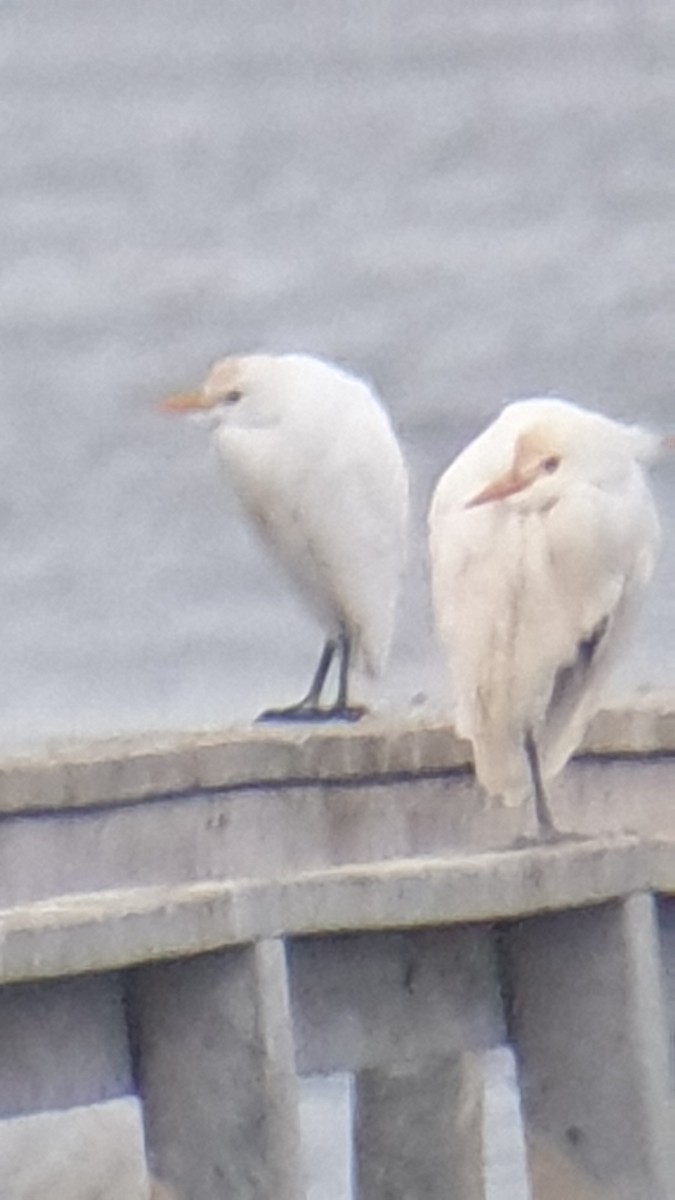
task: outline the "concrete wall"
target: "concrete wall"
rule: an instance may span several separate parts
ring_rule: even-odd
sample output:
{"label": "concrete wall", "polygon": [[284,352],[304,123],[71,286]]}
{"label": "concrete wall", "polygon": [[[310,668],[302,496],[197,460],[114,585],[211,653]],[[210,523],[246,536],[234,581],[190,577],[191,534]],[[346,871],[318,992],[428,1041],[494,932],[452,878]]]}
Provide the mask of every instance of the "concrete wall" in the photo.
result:
{"label": "concrete wall", "polygon": [[[565,1200],[674,1200],[675,1180],[669,1053],[673,1022],[675,847],[671,796],[675,793],[675,714],[665,699],[634,710],[601,714],[589,734],[585,754],[568,769],[553,798],[560,823],[585,835],[556,845],[511,849],[507,843],[527,827],[527,815],[488,804],[473,784],[466,748],[446,726],[364,724],[339,731],[244,731],[152,745],[145,741],[64,748],[50,759],[7,762],[0,771],[0,844],[4,867],[0,933],[0,1142],[36,1122],[77,1121],[84,1105],[113,1139],[121,1115],[134,1126],[125,1163],[136,1183],[111,1180],[108,1200],[145,1200],[148,1185],[144,1159],[180,1200],[221,1200],[223,1193],[252,1200],[300,1200],[303,1190],[298,1078],[338,1071],[353,1077],[355,1186],[359,1200],[485,1199],[482,1111],[486,1052],[508,1041],[516,1054],[534,1200],[551,1200],[551,1179],[566,1180]],[[104,1170],[107,1150],[83,1133],[93,1171]],[[40,1200],[19,1181],[10,1200]]]}
{"label": "concrete wall", "polygon": [[[140,738],[64,747],[47,756],[4,761],[0,775],[0,906],[101,889],[240,879],[294,878],[298,873],[351,864],[503,848],[532,826],[527,809],[507,809],[486,799],[475,785],[470,768],[470,750],[446,724],[368,719],[354,729],[311,730],[258,728],[154,740]],[[601,713],[589,731],[584,754],[567,769],[553,790],[553,803],[560,826],[586,834],[621,830],[668,834],[675,831],[675,809],[670,801],[675,781],[675,722],[669,697],[645,699],[642,707]]]}

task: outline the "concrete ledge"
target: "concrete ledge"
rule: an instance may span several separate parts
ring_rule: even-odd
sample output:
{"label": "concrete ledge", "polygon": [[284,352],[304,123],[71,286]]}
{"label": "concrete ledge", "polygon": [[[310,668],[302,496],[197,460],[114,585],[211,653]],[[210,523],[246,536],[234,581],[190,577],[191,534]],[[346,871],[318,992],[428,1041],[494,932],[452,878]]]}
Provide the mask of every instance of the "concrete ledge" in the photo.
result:
{"label": "concrete ledge", "polygon": [[372,717],[355,726],[333,726],[329,728],[269,726],[174,735],[153,735],[55,747],[45,754],[6,760],[0,768],[0,814],[115,805],[200,791],[384,777],[432,774],[467,768],[471,760],[470,748],[446,723],[396,722]]}
{"label": "concrete ledge", "polygon": [[0,910],[0,983],[113,969],[199,953],[269,937],[318,935],[337,931],[399,929],[484,921],[504,921],[536,913],[594,905],[639,891],[675,890],[675,844],[651,843],[627,836],[444,859],[406,859],[304,873],[285,880],[237,880],[119,890],[68,896]]}
{"label": "concrete ledge", "polygon": [[[204,790],[223,790],[294,783],[384,779],[388,777],[435,775],[467,770],[471,763],[470,747],[444,718],[401,719],[372,717],[355,726],[326,728],[270,726],[170,735],[163,734],[79,744],[62,744],[41,754],[7,759],[0,768],[0,814],[110,806]],[[601,756],[675,755],[675,696],[648,694],[627,707],[603,711],[595,718],[581,752]]]}
{"label": "concrete ledge", "polygon": [[675,895],[675,841],[669,838],[655,838],[649,840],[647,847],[649,859],[649,866],[648,870],[650,885],[648,889],[656,893],[664,895]]}

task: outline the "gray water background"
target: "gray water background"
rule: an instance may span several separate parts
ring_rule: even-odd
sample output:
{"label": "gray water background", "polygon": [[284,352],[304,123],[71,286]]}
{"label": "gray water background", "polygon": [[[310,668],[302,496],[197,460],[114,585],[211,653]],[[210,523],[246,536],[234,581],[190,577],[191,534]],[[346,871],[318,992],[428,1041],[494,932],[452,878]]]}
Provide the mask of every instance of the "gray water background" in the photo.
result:
{"label": "gray water background", "polygon": [[[246,722],[262,706],[299,695],[314,665],[320,636],[241,522],[200,431],[157,415],[159,397],[200,380],[210,361],[228,351],[302,349],[336,359],[373,378],[393,413],[412,466],[415,514],[412,560],[392,666],[381,699],[405,710],[413,698],[440,702],[446,687],[431,633],[422,518],[435,477],[507,397],[555,392],[623,418],[675,428],[675,9],[669,0],[226,0],[0,0],[0,618],[0,748],[11,748],[57,736]],[[674,684],[675,468],[655,481],[666,525],[664,556],[638,635],[617,678],[617,689]],[[312,1200],[347,1195],[347,1142],[333,1135],[346,1102],[337,1082],[305,1091]],[[512,1076],[504,1058],[492,1068],[492,1196],[507,1200],[524,1196]]]}
{"label": "gray water background", "polygon": [[[374,379],[392,411],[412,465],[415,511],[412,564],[394,658],[381,698],[405,709],[413,696],[440,700],[446,687],[431,634],[421,517],[439,471],[509,396],[556,392],[628,419],[675,426],[675,8],[657,0],[379,0],[227,0],[57,0],[3,0],[0,4],[0,538],[0,747],[54,736],[245,722],[264,705],[296,697],[308,682],[320,635],[239,519],[202,432],[156,413],[161,395],[200,380],[212,359],[231,351],[303,349],[337,359]],[[618,678],[627,688],[673,683],[675,470],[657,482],[667,528],[665,556],[638,638]]]}

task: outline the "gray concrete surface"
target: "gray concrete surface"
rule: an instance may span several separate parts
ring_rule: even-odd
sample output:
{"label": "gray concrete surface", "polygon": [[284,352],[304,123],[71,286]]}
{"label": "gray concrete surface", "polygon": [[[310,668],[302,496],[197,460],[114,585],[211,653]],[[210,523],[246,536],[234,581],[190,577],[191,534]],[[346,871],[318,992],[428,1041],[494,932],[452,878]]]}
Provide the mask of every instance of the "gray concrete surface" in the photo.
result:
{"label": "gray concrete surface", "polygon": [[[675,1193],[675,1143],[671,1108],[672,1084],[657,929],[653,898],[645,893],[631,896],[621,903],[524,921],[504,933],[510,1035],[519,1064],[524,1119],[531,1134],[569,1159],[586,1185],[619,1200],[671,1200]],[[548,1192],[535,1190],[532,1200],[548,1200]]]}
{"label": "gray concrete surface", "polygon": [[675,854],[672,843],[651,845],[634,838],[608,838],[557,846],[440,859],[418,858],[309,872],[284,880],[247,880],[103,891],[14,906],[0,912],[0,977],[8,982],[75,974],[92,969],[106,971],[149,961],[158,961],[276,936],[305,936],[322,931],[378,930],[495,920],[602,902],[634,891],[650,889],[653,875],[662,891],[675,891]]}
{"label": "gray concrete surface", "polygon": [[[664,1141],[668,1135],[666,1026],[652,913],[644,903],[650,865],[649,845],[609,839],[433,863],[374,864],[351,870],[348,923],[330,890],[345,869],[311,877],[311,896],[300,908],[310,940],[289,943],[291,1005],[279,992],[280,943],[274,943],[274,961],[257,962],[268,946],[203,955],[223,935],[215,886],[167,889],[160,907],[156,888],[142,898],[121,893],[30,906],[33,940],[24,945],[25,961],[38,976],[46,973],[40,942],[51,933],[63,936],[73,915],[97,908],[96,938],[74,938],[80,957],[60,970],[104,969],[104,955],[177,958],[176,962],[136,969],[127,1005],[134,1062],[144,1102],[151,1166],[176,1185],[176,1195],[219,1196],[215,1180],[237,1179],[238,1194],[267,1196],[265,1147],[271,1144],[285,1164],[293,1161],[283,1128],[295,1139],[291,1031],[298,1070],[357,1069],[356,1114],[366,1113],[356,1157],[365,1195],[416,1195],[408,1169],[429,1195],[444,1195],[434,1163],[456,1180],[456,1200],[474,1200],[486,1186],[479,1115],[482,1091],[472,1067],[467,1093],[455,1087],[456,1067],[440,1068],[451,1041],[460,1059],[502,1039],[502,994],[524,1086],[533,1180],[570,1180],[568,1200],[599,1194],[613,1199],[669,1196],[662,1188]],[[190,943],[161,943],[165,923],[175,929],[185,890],[202,895]],[[283,889],[297,896],[306,884],[303,875],[288,885],[234,883],[232,888],[267,887],[266,918],[284,919]],[[144,946],[130,944],[132,900],[151,920]],[[499,983],[495,974],[495,917],[501,916],[500,953],[509,939],[509,968]],[[240,918],[230,936],[248,945],[268,930]],[[675,852],[670,842],[655,845],[661,880],[669,853],[675,892]],[[398,1129],[397,1148],[407,1166],[392,1174],[388,1138]],[[476,893],[482,887],[493,896],[489,923]],[[370,934],[335,938],[336,927],[372,930]],[[53,983],[38,987],[48,1015]],[[70,1053],[69,1080],[79,1074],[78,1057]],[[411,927],[410,933],[381,933],[391,924]],[[316,904],[322,883],[330,894],[326,907]],[[620,1137],[622,1158],[615,1148],[622,1120],[631,1128]],[[3,928],[2,942],[11,955],[9,928]],[[412,1136],[422,1121],[426,1139]],[[271,1142],[262,1134],[269,1118]],[[510,872],[518,884],[504,887]]]}
{"label": "gray concrete surface", "polygon": [[456,924],[453,928],[399,932],[299,938],[289,942],[289,960],[296,1063],[301,1074],[327,1074],[381,1067],[393,1068],[449,1055],[467,1045],[479,1050],[502,1042],[504,1033],[492,936],[487,925],[476,928]]}
{"label": "gray concrete surface", "polygon": [[[145,798],[169,796],[205,789],[229,791],[238,787],[298,783],[364,781],[411,775],[417,783],[427,776],[465,770],[471,761],[470,744],[457,736],[447,715],[409,715],[394,717],[371,716],[352,726],[248,725],[224,729],[139,734],[105,739],[61,740],[28,753],[0,758],[0,814],[39,812],[125,805]],[[652,692],[632,697],[630,703],[605,707],[593,719],[579,751],[602,759],[675,754],[675,692]]]}
{"label": "gray concrete surface", "polygon": [[297,1200],[301,1193],[299,1098],[294,1065],[284,946],[280,941],[260,941],[246,948],[135,972],[130,994],[130,1015],[137,1047],[138,1078],[143,1100],[149,1158],[154,1170],[182,1195],[200,1200],[217,1200],[230,1195],[246,1200]]}
{"label": "gray concrete surface", "polygon": [[451,1196],[467,1200],[484,1200],[485,1194],[483,1131],[483,1081],[474,1056],[458,1055],[452,1057],[439,1055],[412,1063],[367,1068],[358,1072],[355,1081],[355,1191],[360,1200],[444,1200]]}
{"label": "gray concrete surface", "polygon": [[[348,1072],[355,1078],[355,1168],[363,1196],[443,1193],[439,1178],[452,1176],[457,1200],[490,1196],[483,1140],[483,1076],[468,1067],[511,1033],[522,1079],[532,1183],[545,1196],[553,1179],[567,1179],[578,1200],[599,1188],[614,1200],[664,1200],[671,1179],[665,1097],[670,1093],[665,1050],[674,1022],[661,994],[661,969],[673,983],[668,897],[675,894],[672,721],[665,699],[628,713],[602,714],[589,736],[588,753],[569,768],[555,801],[578,828],[608,825],[610,814],[639,816],[637,833],[611,832],[519,849],[494,848],[509,830],[496,807],[480,803],[463,745],[443,726],[400,723],[379,735],[377,722],[351,731],[277,735],[243,772],[239,746],[265,748],[259,733],[232,733],[216,741],[221,771],[203,785],[185,739],[144,748],[137,796],[130,791],[123,753],[138,756],[138,744],[68,748],[38,763],[49,801],[40,807],[33,790],[17,808],[16,780],[26,770],[34,788],[36,761],[9,763],[10,801],[0,819],[8,868],[0,925],[0,997],[9,1047],[0,1081],[6,1111],[42,1116],[140,1089],[151,1170],[192,1200],[216,1200],[225,1184],[250,1197],[300,1196],[302,1168],[297,1073]],[[91,795],[50,788],[49,769],[63,780],[83,763],[103,766],[104,788],[88,779]],[[648,894],[662,893],[663,937],[658,946]],[[326,745],[327,776],[318,784],[310,772]],[[187,786],[175,792],[165,784],[181,761]],[[632,1121],[632,1137],[620,1137],[623,1159],[614,1148],[621,1121]],[[620,1087],[598,1066],[611,1052]],[[29,1035],[34,1055],[21,1055]]]}
{"label": "gray concrete surface", "polygon": [[[469,772],[468,747],[456,739],[450,726],[413,719],[390,726],[374,719],[353,730],[287,731],[271,734],[268,744],[258,730],[233,731],[201,740],[130,741],[61,748],[57,754],[0,763],[0,909],[76,893],[226,880],[281,879],[337,867],[414,858],[460,857],[475,851],[506,849],[519,834],[534,830],[528,808],[507,809],[483,797]],[[603,712],[589,732],[588,753],[570,765],[554,788],[552,801],[560,826],[594,837],[624,831],[671,836],[675,833],[673,723],[665,697],[628,711]],[[202,751],[211,765],[206,781],[201,762]]]}

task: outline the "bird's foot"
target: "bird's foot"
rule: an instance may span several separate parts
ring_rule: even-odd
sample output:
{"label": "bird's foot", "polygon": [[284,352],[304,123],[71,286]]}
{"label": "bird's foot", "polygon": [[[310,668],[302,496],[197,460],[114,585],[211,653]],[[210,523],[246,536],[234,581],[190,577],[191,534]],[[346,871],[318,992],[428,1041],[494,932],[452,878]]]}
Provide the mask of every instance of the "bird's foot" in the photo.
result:
{"label": "bird's foot", "polygon": [[323,711],[320,707],[302,702],[282,708],[273,708],[265,710],[256,717],[256,722],[265,722],[282,721],[293,722],[314,721],[323,720]]}
{"label": "bird's foot", "polygon": [[337,704],[325,710],[326,714],[326,719],[344,721],[354,723],[369,713],[367,707],[358,705]]}
{"label": "bird's foot", "polygon": [[301,702],[284,708],[265,710],[255,719],[259,722],[269,722],[278,721],[323,723],[331,721],[337,721],[356,722],[368,712],[364,706],[342,705],[337,704],[330,707],[325,707]]}

